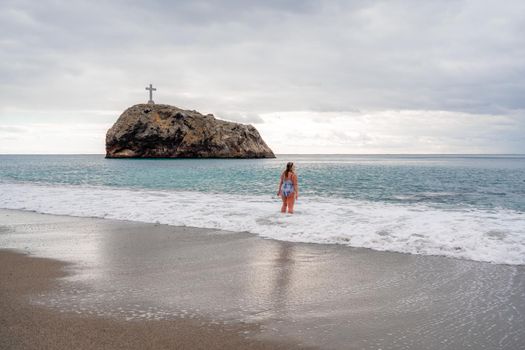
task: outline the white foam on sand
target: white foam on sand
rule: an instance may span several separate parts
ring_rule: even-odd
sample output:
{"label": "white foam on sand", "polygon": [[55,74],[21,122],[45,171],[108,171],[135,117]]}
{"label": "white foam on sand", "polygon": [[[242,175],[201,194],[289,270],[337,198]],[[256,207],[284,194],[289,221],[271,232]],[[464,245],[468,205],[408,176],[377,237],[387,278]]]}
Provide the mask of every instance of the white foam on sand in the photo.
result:
{"label": "white foam on sand", "polygon": [[217,229],[241,232],[246,231],[265,237],[284,241],[337,244],[416,254],[437,255],[503,264],[525,264],[525,213],[505,209],[485,210],[469,208],[449,209],[440,209],[418,204],[405,205],[334,198],[301,198],[297,204],[295,215],[284,215],[280,213],[280,198],[272,197],[190,192],[139,190],[110,188],[1,183],[0,188],[0,208],[30,210],[43,213],[87,217],[95,217]]}

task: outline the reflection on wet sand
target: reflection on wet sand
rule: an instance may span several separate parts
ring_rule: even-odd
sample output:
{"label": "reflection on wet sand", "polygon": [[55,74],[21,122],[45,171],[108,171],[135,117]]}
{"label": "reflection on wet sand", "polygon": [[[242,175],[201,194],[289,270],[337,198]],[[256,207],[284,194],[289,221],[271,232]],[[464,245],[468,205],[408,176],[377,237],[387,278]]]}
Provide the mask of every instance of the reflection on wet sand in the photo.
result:
{"label": "reflection on wet sand", "polygon": [[273,307],[275,318],[285,318],[288,314],[288,305],[293,296],[290,295],[292,288],[292,284],[297,284],[298,280],[293,280],[296,262],[294,258],[294,248],[288,244],[280,244],[278,248],[277,256],[275,260],[274,271],[274,275],[273,292],[270,298],[275,302]]}
{"label": "reflection on wet sand", "polygon": [[62,289],[34,300],[38,303],[63,310],[128,319],[158,319],[207,317],[218,322],[238,321],[255,322],[263,325],[258,337],[298,339],[303,344],[339,349],[355,348],[430,349],[486,348],[516,349],[525,344],[525,268],[521,266],[507,266],[444,258],[381,252],[330,245],[302,244],[266,240],[244,233],[220,233],[208,230],[85,218],[57,217],[24,212],[1,211],[0,247],[19,249],[43,256],[75,262],[76,274],[61,281]]}

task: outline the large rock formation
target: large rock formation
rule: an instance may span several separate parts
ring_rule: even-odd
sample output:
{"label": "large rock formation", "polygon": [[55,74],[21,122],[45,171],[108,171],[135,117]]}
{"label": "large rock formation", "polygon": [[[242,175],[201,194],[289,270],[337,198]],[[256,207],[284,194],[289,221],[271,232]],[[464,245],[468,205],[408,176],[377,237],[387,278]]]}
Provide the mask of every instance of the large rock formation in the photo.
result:
{"label": "large rock formation", "polygon": [[174,106],[151,104],[138,104],[127,109],[107,132],[106,139],[106,158],[275,158],[273,152],[266,144],[253,126],[230,122],[217,119],[211,114],[203,115],[195,111],[183,110]]}

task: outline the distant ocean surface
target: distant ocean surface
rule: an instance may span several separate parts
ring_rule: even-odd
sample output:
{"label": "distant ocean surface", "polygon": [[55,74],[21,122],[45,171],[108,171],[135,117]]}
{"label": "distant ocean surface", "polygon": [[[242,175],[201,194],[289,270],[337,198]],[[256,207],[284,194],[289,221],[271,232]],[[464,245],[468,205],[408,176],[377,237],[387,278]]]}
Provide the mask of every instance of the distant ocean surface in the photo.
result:
{"label": "distant ocean surface", "polygon": [[[0,208],[32,210],[52,214],[109,218],[245,232],[250,232],[264,237],[288,241],[335,244],[417,254],[438,255],[504,264],[525,264],[525,156],[509,155],[488,156],[350,155],[278,155],[277,159],[250,160],[188,159],[125,159],[105,159],[103,155],[0,155]],[[295,161],[300,184],[300,196],[294,216],[279,213],[280,199],[276,197],[279,176],[288,161]]]}

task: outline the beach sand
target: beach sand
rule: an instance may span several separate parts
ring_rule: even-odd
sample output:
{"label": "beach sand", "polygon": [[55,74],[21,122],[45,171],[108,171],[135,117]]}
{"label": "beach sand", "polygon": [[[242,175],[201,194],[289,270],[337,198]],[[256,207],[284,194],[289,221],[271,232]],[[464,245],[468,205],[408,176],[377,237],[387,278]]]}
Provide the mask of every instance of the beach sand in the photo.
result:
{"label": "beach sand", "polygon": [[248,339],[242,336],[243,332],[257,330],[257,325],[223,325],[213,324],[204,319],[182,319],[166,321],[157,320],[143,321],[127,321],[116,318],[106,318],[69,312],[65,313],[40,306],[30,304],[30,296],[53,290],[55,279],[66,275],[63,269],[65,264],[54,260],[30,257],[22,254],[9,251],[0,251],[0,306],[0,349],[284,349],[297,348],[293,344],[265,342]]}
{"label": "beach sand", "polygon": [[0,285],[0,349],[54,348],[58,349],[119,348],[226,349],[321,348],[326,349],[518,349],[525,348],[525,266],[499,265],[439,257],[382,252],[331,245],[305,244],[265,240],[250,234],[110,220],[46,215],[23,211],[0,210]]}

